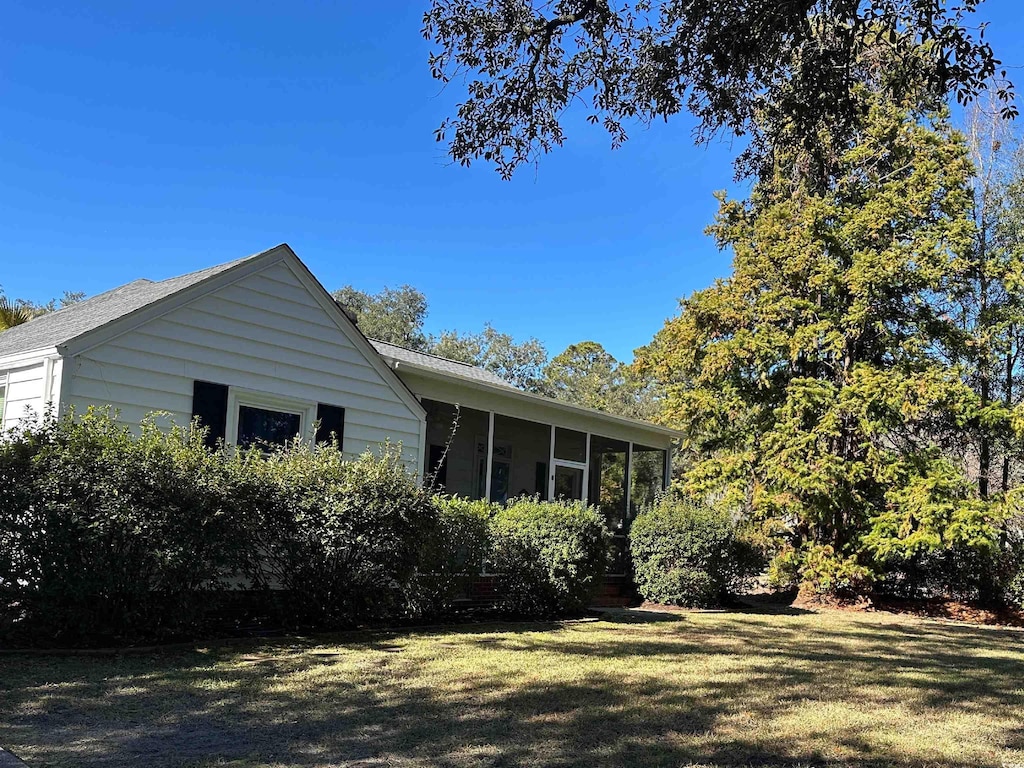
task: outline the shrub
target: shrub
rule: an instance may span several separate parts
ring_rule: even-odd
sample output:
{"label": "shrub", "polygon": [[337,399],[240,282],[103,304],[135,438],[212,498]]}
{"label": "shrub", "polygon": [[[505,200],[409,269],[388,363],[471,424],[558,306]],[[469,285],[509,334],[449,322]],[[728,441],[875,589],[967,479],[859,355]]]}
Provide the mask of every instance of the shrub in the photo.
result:
{"label": "shrub", "polygon": [[885,507],[871,518],[860,542],[866,563],[868,558],[875,572],[884,576],[879,586],[887,593],[910,598],[946,597],[963,601],[993,604],[999,602],[1004,569],[1001,559],[1001,532],[1012,508],[1004,499],[983,500],[976,498],[974,488],[961,469],[944,458],[925,454],[917,457],[906,466],[907,480],[895,483],[887,493]]}
{"label": "shrub", "polygon": [[1006,520],[1002,533],[1002,539],[996,571],[997,599],[1002,605],[1018,610],[1024,610],[1024,517],[1018,513]]}
{"label": "shrub", "polygon": [[399,451],[387,447],[380,456],[368,453],[348,462],[334,445],[322,445],[313,450],[298,443],[268,456],[255,449],[239,453],[229,463],[237,502],[251,508],[246,537],[249,557],[244,572],[255,584],[285,591],[279,604],[282,618],[292,623],[327,628],[349,626],[365,621],[403,618],[411,613],[414,582],[424,545],[434,532],[438,515],[428,493],[419,486],[400,460]]}
{"label": "shrub", "polygon": [[507,614],[518,616],[543,617],[574,613],[586,609],[606,568],[610,538],[599,510],[579,502],[543,502],[533,498],[520,498],[495,511],[491,527],[493,539],[492,566],[502,577],[500,609]]}
{"label": "shrub", "polygon": [[460,497],[436,496],[434,502],[437,512],[437,526],[427,541],[420,567],[418,599],[421,613],[436,616],[450,613],[455,600],[462,596],[473,577],[478,576],[491,553],[491,518],[497,507],[482,500],[474,501]]}
{"label": "shrub", "polygon": [[152,419],[145,421],[137,438],[103,411],[90,410],[80,418],[46,419],[41,424],[8,434],[0,444],[0,608],[4,611],[1,633],[16,641],[43,644],[73,644],[180,635],[192,632],[202,617],[204,596],[237,562],[237,522],[226,499],[226,480],[218,458],[204,447],[200,436],[187,429],[159,430]]}
{"label": "shrub", "polygon": [[871,588],[874,578],[871,569],[858,563],[856,556],[839,556],[831,545],[812,545],[801,551],[800,580],[801,588],[816,595],[846,599],[866,594]]}
{"label": "shrub", "polygon": [[794,591],[800,587],[800,571],[802,560],[797,550],[788,546],[773,557],[769,564],[767,572],[767,581],[770,588],[778,592]]}
{"label": "shrub", "polygon": [[630,539],[634,570],[638,588],[645,599],[662,603],[691,606],[709,606],[719,602],[755,571],[759,558],[753,548],[740,541],[735,523],[726,512],[700,505],[672,493],[664,493],[658,497],[653,505],[640,513],[631,526]]}
{"label": "shrub", "polygon": [[684,566],[652,569],[646,576],[641,589],[644,598],[652,602],[670,605],[681,605],[697,607],[706,607],[719,604],[722,596],[721,585],[715,581],[708,571],[693,567]]}
{"label": "shrub", "polygon": [[1024,566],[1017,568],[1015,572],[1010,577],[1004,591],[1004,600],[1010,606],[1018,610],[1024,610]]}

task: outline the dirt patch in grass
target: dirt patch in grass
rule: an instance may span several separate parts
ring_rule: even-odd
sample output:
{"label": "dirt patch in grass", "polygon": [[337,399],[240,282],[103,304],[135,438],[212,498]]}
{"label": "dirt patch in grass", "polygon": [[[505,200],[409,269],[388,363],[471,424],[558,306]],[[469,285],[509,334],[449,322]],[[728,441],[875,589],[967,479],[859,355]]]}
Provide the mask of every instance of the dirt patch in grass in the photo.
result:
{"label": "dirt patch in grass", "polygon": [[996,611],[979,608],[965,603],[949,600],[900,600],[893,598],[877,598],[871,601],[869,610],[906,614],[923,617],[943,619],[983,625],[1024,627],[1024,613],[1009,608]]}
{"label": "dirt patch in grass", "polygon": [[[1010,608],[994,610],[982,608],[962,602],[943,598],[913,600],[882,596],[874,596],[851,601],[834,600],[800,594],[794,599],[784,603],[795,609],[816,610],[827,609],[858,613],[869,612],[878,612],[962,622],[969,624],[1024,628],[1024,612]],[[773,599],[769,598],[750,601],[755,604],[770,605]]]}

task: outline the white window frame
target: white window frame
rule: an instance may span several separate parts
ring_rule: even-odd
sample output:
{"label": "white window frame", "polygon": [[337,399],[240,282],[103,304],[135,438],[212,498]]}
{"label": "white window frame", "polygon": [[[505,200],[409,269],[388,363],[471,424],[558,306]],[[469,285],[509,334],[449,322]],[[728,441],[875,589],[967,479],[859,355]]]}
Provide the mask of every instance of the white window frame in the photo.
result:
{"label": "white window frame", "polygon": [[[583,474],[582,480],[581,499],[584,504],[588,504],[591,443],[592,433],[571,428],[551,425],[548,494],[549,499],[554,499],[556,468],[561,467],[582,470]],[[559,428],[568,431],[572,431],[585,435],[585,460],[581,462],[565,459],[556,458],[556,432]]]}
{"label": "white window frame", "polygon": [[241,406],[246,406],[266,410],[295,414],[300,417],[300,430],[299,435],[304,441],[312,442],[314,435],[313,427],[316,419],[317,403],[304,400],[260,392],[229,387],[225,442],[230,445],[237,445],[238,438],[239,412]]}
{"label": "white window frame", "polygon": [[0,430],[5,429],[5,413],[7,405],[9,385],[8,387],[9,372],[6,370],[0,372],[0,390],[2,390],[2,399],[0,399]]}

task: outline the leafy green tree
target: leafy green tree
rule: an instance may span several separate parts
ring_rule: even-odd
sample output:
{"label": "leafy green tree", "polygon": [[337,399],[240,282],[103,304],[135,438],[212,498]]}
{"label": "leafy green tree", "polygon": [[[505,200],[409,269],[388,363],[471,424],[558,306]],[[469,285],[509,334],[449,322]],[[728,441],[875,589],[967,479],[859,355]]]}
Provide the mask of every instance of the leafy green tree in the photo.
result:
{"label": "leafy green tree", "polygon": [[0,331],[22,324],[36,317],[79,302],[85,298],[85,292],[78,292],[64,291],[61,300],[53,299],[44,304],[39,304],[23,299],[8,299],[0,287]]}
{"label": "leafy green tree", "polygon": [[[981,0],[803,0],[799,1],[645,0],[612,3],[600,0],[433,0],[424,16],[423,35],[436,46],[428,61],[435,79],[464,83],[466,98],[436,132],[454,160],[466,166],[476,159],[492,163],[504,178],[565,141],[563,121],[583,110],[586,121],[604,126],[614,148],[626,140],[625,123],[635,120],[644,124],[688,110],[699,119],[698,135],[705,139],[723,130],[739,134],[751,130],[754,138],[743,166],[770,176],[773,155],[780,142],[806,150],[826,130],[834,137],[855,132],[861,115],[855,88],[869,82],[897,102],[924,89],[935,102],[952,92],[963,102],[972,99],[998,71],[999,62],[969,18]],[[1006,113],[1014,113],[1012,91],[1005,81],[996,88]]]}
{"label": "leafy green tree", "polygon": [[333,297],[354,320],[362,332],[369,337],[421,352],[433,354],[486,368],[515,386],[534,392],[540,387],[542,369],[547,360],[547,353],[543,344],[534,337],[518,343],[511,335],[497,331],[488,323],[480,333],[461,333],[457,331],[446,331],[435,337],[424,332],[424,324],[428,311],[427,299],[423,293],[407,284],[396,289],[386,287],[377,294],[366,293],[348,285],[334,292]]}
{"label": "leafy green tree", "polygon": [[612,410],[619,405],[619,392],[625,386],[620,363],[597,342],[584,341],[576,344],[572,344],[548,363],[545,370],[545,378],[549,393],[560,399],[583,406],[600,410]]}
{"label": "leafy green tree", "polygon": [[431,354],[477,366],[483,354],[483,340],[479,334],[463,333],[453,330],[448,330],[431,339],[430,350]]}
{"label": "leafy green tree", "polygon": [[464,334],[454,331],[446,331],[436,338],[431,338],[428,349],[433,354],[478,366],[491,371],[515,386],[525,390],[535,392],[540,391],[543,385],[543,368],[547,361],[547,352],[542,342],[533,337],[519,343],[510,335],[496,330],[490,324],[486,324],[483,331],[477,334]]}
{"label": "leafy green tree", "polygon": [[386,287],[376,294],[370,294],[346,285],[331,295],[345,311],[349,313],[363,333],[368,337],[419,351],[425,351],[429,342],[423,331],[423,325],[427,312],[427,300],[423,293],[406,284],[395,288]]}
{"label": "leafy green tree", "polygon": [[733,275],[683,301],[681,315],[668,321],[649,346],[638,352],[637,367],[665,387],[663,419],[686,432],[684,487],[759,516],[789,521],[798,540],[832,546],[837,555],[864,550],[870,532],[872,551],[889,558],[986,525],[989,510],[972,504],[941,449],[944,434],[956,434],[977,412],[977,398],[938,351],[959,333],[942,298],[963,282],[963,256],[971,250],[975,229],[970,214],[972,169],[966,145],[942,114],[925,114],[864,94],[867,109],[853,147],[838,154],[823,187],[802,172],[807,155],[796,149],[780,155],[772,176],[757,183],[748,202],[722,199],[717,221],[710,229],[720,247],[733,251]]}
{"label": "leafy green tree", "polygon": [[586,407],[635,418],[652,418],[656,411],[656,402],[651,387],[646,385],[636,376],[630,365],[622,363],[604,349],[602,345],[593,341],[584,341],[569,346],[546,365],[544,372],[544,393],[553,397]]}

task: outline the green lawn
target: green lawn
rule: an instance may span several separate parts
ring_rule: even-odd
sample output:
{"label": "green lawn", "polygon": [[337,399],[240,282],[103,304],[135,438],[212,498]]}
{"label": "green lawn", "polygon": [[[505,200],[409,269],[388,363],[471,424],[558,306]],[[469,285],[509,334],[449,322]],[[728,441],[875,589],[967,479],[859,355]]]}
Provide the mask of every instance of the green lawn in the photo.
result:
{"label": "green lawn", "polygon": [[1018,631],[943,624],[883,614],[825,613],[688,613],[676,616],[621,614],[607,621],[558,625],[497,625],[405,634],[354,633],[312,643],[292,642],[121,657],[0,657],[0,742],[34,766],[507,766],[867,765],[976,766],[1024,765],[1024,634]]}

